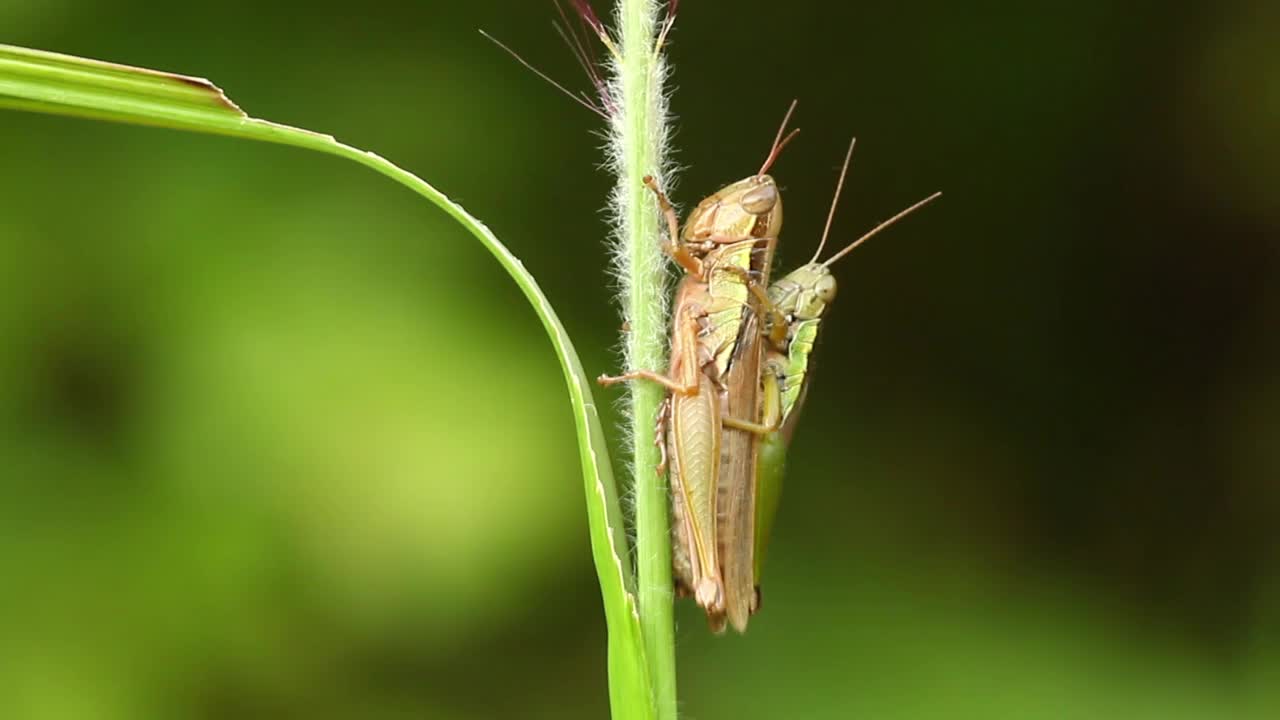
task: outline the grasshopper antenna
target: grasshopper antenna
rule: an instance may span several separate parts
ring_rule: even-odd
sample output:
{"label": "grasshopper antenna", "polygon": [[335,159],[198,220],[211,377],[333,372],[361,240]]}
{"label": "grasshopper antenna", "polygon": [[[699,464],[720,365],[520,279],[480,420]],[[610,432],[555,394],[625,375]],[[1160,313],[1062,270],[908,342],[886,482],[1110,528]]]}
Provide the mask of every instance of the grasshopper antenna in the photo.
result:
{"label": "grasshopper antenna", "polygon": [[769,154],[757,175],[764,175],[776,160],[782,150],[800,130],[796,129],[784,137],[784,133],[788,123],[799,100],[793,100],[788,109],[779,128]]}
{"label": "grasshopper antenna", "polygon": [[594,105],[568,89],[534,66],[509,47],[481,29],[480,34],[511,55],[516,61],[574,101],[607,121],[609,120],[606,111]]}
{"label": "grasshopper antenna", "polygon": [[942,192],[935,193],[916,203],[881,223],[861,237],[822,263],[822,267],[828,267],[864,242],[908,215],[931,202],[941,196]]}
{"label": "grasshopper antenna", "polygon": [[819,245],[808,264],[817,262],[827,240],[847,173],[856,141],[856,136],[851,141],[846,154],[826,221]]}

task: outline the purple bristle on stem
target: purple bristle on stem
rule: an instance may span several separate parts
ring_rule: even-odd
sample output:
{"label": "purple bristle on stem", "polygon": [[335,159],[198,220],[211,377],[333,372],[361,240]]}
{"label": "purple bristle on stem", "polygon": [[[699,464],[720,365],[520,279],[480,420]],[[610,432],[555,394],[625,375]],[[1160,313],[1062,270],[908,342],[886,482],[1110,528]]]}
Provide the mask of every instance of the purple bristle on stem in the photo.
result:
{"label": "purple bristle on stem", "polygon": [[583,20],[600,36],[606,36],[606,31],[604,25],[597,17],[588,0],[572,0],[574,6]]}
{"label": "purple bristle on stem", "polygon": [[[553,25],[570,46],[575,56],[581,64],[589,68],[595,65],[595,59],[588,42],[584,42],[577,30],[574,23],[570,21],[559,0],[552,0],[564,26],[553,21]],[[577,24],[584,26],[580,17]],[[592,70],[588,69],[589,75]]]}

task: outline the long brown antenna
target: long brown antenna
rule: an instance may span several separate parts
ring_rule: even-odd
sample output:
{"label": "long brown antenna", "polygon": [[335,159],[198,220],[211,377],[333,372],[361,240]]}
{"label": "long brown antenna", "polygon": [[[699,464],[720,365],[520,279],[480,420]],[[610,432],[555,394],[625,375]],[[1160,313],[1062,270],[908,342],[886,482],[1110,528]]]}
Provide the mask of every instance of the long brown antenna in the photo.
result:
{"label": "long brown antenna", "polygon": [[784,138],[784,133],[788,123],[799,100],[793,100],[788,109],[779,128],[769,154],[757,175],[764,175],[776,160],[781,151],[799,131],[798,129],[794,130]]}
{"label": "long brown antenna", "polygon": [[820,243],[808,264],[817,262],[827,240],[845,180],[856,141],[856,136],[850,142],[839,177]]}
{"label": "long brown antenna", "polygon": [[883,222],[821,264],[825,267],[828,267],[864,242],[913,212],[941,196],[942,192],[937,192],[916,203]]}

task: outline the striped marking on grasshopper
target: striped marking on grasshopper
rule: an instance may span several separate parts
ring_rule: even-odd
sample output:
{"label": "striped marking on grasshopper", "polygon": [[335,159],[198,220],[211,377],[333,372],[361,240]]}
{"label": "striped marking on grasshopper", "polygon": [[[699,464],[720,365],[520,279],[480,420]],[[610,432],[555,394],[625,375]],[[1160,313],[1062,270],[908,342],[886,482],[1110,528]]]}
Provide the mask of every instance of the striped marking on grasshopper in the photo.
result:
{"label": "striped marking on grasshopper", "polygon": [[[765,331],[766,351],[761,383],[766,413],[777,412],[781,426],[762,440],[758,461],[755,513],[754,574],[758,585],[765,549],[779,502],[787,449],[807,393],[813,352],[821,328],[822,316],[836,296],[837,283],[830,267],[860,245],[905,217],[941,196],[940,192],[934,193],[884,221],[825,261],[818,261],[826,243],[856,141],[851,141],[845,158],[819,246],[808,263],[792,271],[769,286],[766,297],[757,297],[757,302],[768,311]],[[780,324],[775,318],[785,318]],[[750,288],[758,295],[758,288]]]}

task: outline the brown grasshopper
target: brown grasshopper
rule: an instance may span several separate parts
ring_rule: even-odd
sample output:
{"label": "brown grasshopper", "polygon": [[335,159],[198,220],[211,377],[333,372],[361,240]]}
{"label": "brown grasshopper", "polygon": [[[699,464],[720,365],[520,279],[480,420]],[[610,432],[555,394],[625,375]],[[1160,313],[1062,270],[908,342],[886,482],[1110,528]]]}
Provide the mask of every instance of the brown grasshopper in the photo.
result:
{"label": "brown grasshopper", "polygon": [[[776,426],[760,422],[758,398],[761,349],[759,324],[748,283],[766,282],[782,218],[782,205],[776,182],[766,173],[794,133],[784,136],[786,124],[794,107],[794,102],[760,171],[726,187],[702,201],[691,213],[682,231],[674,208],[651,179],[645,181],[656,194],[674,243],[669,240],[662,248],[686,272],[678,287],[674,306],[670,365],[666,373],[638,369],[616,377],[601,376],[602,385],[639,379],[660,383],[670,391],[660,411],[658,441],[664,452],[659,472],[670,471],[673,517],[673,568],[682,594],[692,594],[706,612],[713,630],[722,631],[728,614],[748,614],[754,605],[754,588],[750,576],[750,550],[746,557],[747,580],[726,587],[722,548],[736,541],[721,534],[724,498],[740,496],[745,481],[753,493],[755,469],[740,462],[732,449],[727,464],[725,439],[732,448],[744,444],[739,435],[748,438],[773,432]],[[749,549],[753,542],[750,531],[754,510],[748,503],[741,512],[729,514],[727,524],[739,535],[738,515],[747,519],[745,542]]]}

